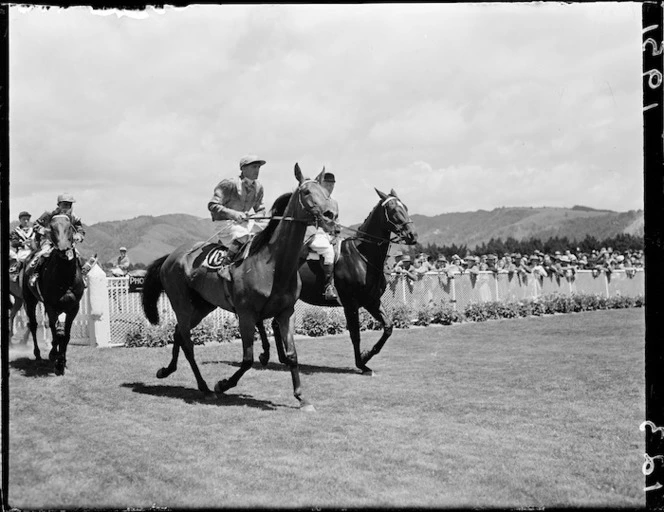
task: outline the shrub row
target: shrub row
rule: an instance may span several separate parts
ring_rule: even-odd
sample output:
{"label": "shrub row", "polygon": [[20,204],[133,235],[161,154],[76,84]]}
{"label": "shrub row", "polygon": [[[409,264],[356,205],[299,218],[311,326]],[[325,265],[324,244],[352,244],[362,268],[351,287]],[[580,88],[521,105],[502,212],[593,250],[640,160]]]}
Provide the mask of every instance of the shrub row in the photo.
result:
{"label": "shrub row", "polygon": [[[448,325],[464,322],[481,322],[489,320],[521,318],[525,317],[599,310],[642,307],[644,303],[644,296],[630,297],[615,296],[607,298],[599,295],[579,294],[568,296],[557,294],[552,294],[538,298],[507,302],[497,301],[468,304],[462,311],[455,310],[452,304],[446,301],[431,303],[417,310],[406,305],[384,306],[386,314],[390,318],[395,328],[407,329],[413,325],[422,326],[433,324]],[[346,321],[342,308],[308,308],[303,312],[301,321],[296,328],[296,334],[317,337],[343,333],[346,329]],[[145,347],[164,346],[172,342],[175,323],[171,322],[161,326],[141,325],[134,328],[126,335],[125,347]],[[237,319],[233,317],[226,320],[222,326],[216,328],[209,319],[204,321],[192,331],[192,339],[195,345],[202,345],[208,342],[223,342],[240,338]],[[359,322],[361,331],[382,329],[381,324],[363,309],[359,310]],[[265,325],[269,337],[272,335],[270,325],[267,321]]]}

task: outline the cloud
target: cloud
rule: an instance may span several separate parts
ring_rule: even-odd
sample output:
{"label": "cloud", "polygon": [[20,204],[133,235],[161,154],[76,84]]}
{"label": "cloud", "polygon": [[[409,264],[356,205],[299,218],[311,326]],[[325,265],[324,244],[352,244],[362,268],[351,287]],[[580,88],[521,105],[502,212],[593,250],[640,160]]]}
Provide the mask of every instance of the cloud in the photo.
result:
{"label": "cloud", "polygon": [[22,209],[44,210],[63,189],[78,195],[77,212],[88,222],[181,212],[207,217],[206,203],[220,178],[236,176],[241,155],[256,152],[269,161],[261,173],[268,203],[295,186],[292,170],[296,160],[312,176],[324,166],[336,174],[341,219],[348,224],[361,221],[378,200],[373,188],[397,191],[413,213],[432,214],[509,205],[584,205],[621,210],[642,208],[640,9],[633,4],[533,4],[234,5],[152,9],[146,19],[92,14],[89,8],[10,10],[10,206],[13,217]]}

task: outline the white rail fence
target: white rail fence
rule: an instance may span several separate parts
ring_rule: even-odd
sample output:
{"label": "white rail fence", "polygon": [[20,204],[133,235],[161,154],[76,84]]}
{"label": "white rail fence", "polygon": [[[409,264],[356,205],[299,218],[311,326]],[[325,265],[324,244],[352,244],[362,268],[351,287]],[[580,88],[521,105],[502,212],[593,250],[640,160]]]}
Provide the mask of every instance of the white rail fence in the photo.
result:
{"label": "white rail fence", "polygon": [[[388,308],[400,304],[406,304],[416,310],[432,302],[448,301],[461,311],[468,303],[494,301],[510,301],[541,297],[554,293],[569,295],[580,293],[611,297],[619,295],[633,297],[645,294],[645,271],[637,268],[634,274],[623,270],[593,275],[592,271],[579,271],[571,278],[521,276],[517,274],[481,272],[477,275],[465,273],[447,277],[443,274],[429,273],[422,275],[420,279],[412,281],[401,275],[388,276],[388,286],[382,298],[383,304]],[[130,332],[148,324],[141,307],[141,293],[130,292],[129,277],[107,278],[99,267],[94,267],[89,274],[89,284],[81,302],[81,308],[72,328],[72,343],[103,347],[121,346]],[[158,302],[161,323],[174,322],[175,316],[167,298],[162,294]],[[235,315],[218,308],[207,317],[216,328]],[[14,342],[24,336],[27,325],[25,314],[22,310],[15,320]],[[40,339],[51,339],[41,304],[38,309],[38,320],[40,324]],[[304,311],[314,307],[298,301],[295,310],[296,324]]]}

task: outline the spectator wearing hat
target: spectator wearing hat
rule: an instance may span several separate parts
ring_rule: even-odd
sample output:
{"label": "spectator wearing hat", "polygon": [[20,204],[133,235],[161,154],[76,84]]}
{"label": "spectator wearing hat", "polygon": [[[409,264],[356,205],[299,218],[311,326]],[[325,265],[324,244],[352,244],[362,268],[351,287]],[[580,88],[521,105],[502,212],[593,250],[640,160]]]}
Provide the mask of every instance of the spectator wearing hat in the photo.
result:
{"label": "spectator wearing hat", "polygon": [[489,270],[488,265],[488,259],[487,255],[481,255],[480,257],[479,266],[479,270],[482,271],[487,271]]}
{"label": "spectator wearing hat", "polygon": [[466,265],[465,272],[467,272],[476,275],[480,272],[479,268],[480,258],[473,255],[468,255],[465,259],[465,267]]}
{"label": "spectator wearing hat", "polygon": [[446,268],[446,274],[449,276],[453,274],[461,274],[464,270],[464,266],[462,261],[460,257],[456,254],[454,254],[451,259],[450,264]]}
{"label": "spectator wearing hat", "polygon": [[436,271],[440,273],[445,272],[448,266],[448,262],[446,257],[443,254],[439,255],[434,266]]}
{"label": "spectator wearing hat", "polygon": [[117,258],[116,265],[111,271],[112,274],[117,277],[126,275],[128,271],[131,264],[130,260],[127,254],[127,248],[123,246],[119,250],[120,254]]}
{"label": "spectator wearing hat", "polygon": [[410,280],[415,280],[419,277],[412,271],[412,263],[410,255],[403,255],[399,261],[394,265],[393,271],[398,274],[407,276]]}
{"label": "spectator wearing hat", "polygon": [[528,268],[530,273],[535,277],[541,280],[542,278],[548,276],[547,272],[543,266],[538,255],[533,254],[529,257],[528,264]]}
{"label": "spectator wearing hat", "polygon": [[487,268],[486,270],[496,273],[498,272],[497,262],[498,260],[497,255],[493,254],[489,254],[486,258],[486,262]]}
{"label": "spectator wearing hat", "polygon": [[[52,217],[56,215],[66,215],[69,219],[74,231],[73,239],[75,243],[81,243],[84,239],[85,233],[81,219],[73,213],[73,203],[76,202],[72,194],[64,193],[57,196],[57,208],[50,212],[44,212],[35,222],[35,242],[39,246],[39,250],[35,253],[28,266],[36,268],[31,277],[31,284],[34,284],[37,278],[39,269],[45,256],[51,252],[53,245],[50,236],[47,235]],[[85,275],[90,268],[85,266],[77,249],[75,249],[83,268],[83,272]]]}
{"label": "spectator wearing hat", "polygon": [[[326,231],[323,227],[315,225],[309,225],[305,233],[305,240],[304,244],[320,263],[324,274],[325,284],[323,296],[327,300],[333,300],[337,299],[337,294],[334,285],[334,261],[335,257],[334,242],[338,233]],[[330,196],[334,189],[336,180],[334,173],[326,172],[323,176],[323,180],[322,185],[327,191]],[[336,202],[331,196],[330,200]]]}
{"label": "spectator wearing hat", "polygon": [[232,179],[223,179],[215,187],[212,198],[208,201],[208,206],[213,222],[218,222],[218,241],[228,248],[219,271],[219,275],[226,280],[230,280],[230,273],[227,267],[235,258],[252,235],[263,230],[267,224],[265,219],[254,220],[250,218],[251,214],[265,217],[265,207],[263,202],[264,192],[263,186],[258,179],[260,168],[267,162],[255,155],[248,155],[241,158],[239,163],[240,173],[239,177]]}

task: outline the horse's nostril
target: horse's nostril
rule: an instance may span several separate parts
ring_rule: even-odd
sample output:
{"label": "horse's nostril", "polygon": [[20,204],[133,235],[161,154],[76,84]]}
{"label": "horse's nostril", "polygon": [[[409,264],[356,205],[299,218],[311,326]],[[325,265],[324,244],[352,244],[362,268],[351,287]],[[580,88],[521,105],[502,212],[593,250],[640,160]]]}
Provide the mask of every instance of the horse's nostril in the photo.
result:
{"label": "horse's nostril", "polygon": [[329,211],[324,212],[323,216],[328,219],[331,220],[335,220],[336,216],[337,215],[333,212],[328,210]]}

